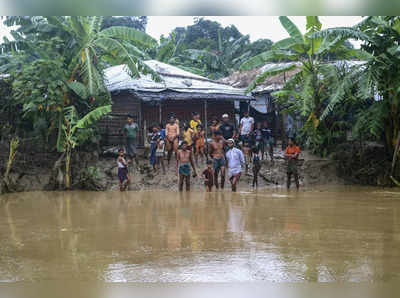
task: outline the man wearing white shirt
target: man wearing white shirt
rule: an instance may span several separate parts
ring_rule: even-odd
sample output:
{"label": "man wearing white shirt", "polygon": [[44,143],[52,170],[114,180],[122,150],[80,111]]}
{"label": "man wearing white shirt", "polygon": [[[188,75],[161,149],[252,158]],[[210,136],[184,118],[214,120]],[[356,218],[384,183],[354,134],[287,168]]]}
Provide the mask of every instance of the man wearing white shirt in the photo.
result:
{"label": "man wearing white shirt", "polygon": [[230,138],[227,142],[229,149],[226,154],[226,161],[227,159],[229,177],[232,187],[232,191],[236,193],[236,186],[240,178],[242,170],[242,166],[245,162],[243,152],[237,148],[234,147],[234,140]]}
{"label": "man wearing white shirt", "polygon": [[253,131],[254,127],[254,118],[249,116],[249,112],[247,111],[245,112],[244,113],[244,117],[241,119],[240,124],[240,130],[239,128],[240,135],[240,139],[243,143],[250,140],[248,140],[250,133]]}

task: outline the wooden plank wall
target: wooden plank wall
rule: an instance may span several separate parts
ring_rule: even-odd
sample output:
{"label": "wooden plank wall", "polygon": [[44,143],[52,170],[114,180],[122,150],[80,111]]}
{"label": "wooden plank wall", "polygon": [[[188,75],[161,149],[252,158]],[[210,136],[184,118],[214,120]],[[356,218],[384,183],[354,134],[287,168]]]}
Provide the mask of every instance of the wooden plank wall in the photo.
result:
{"label": "wooden plank wall", "polygon": [[[113,104],[112,108],[111,119],[104,119],[100,121],[100,127],[102,134],[102,141],[105,146],[119,146],[124,144],[124,140],[121,136],[121,130],[126,122],[126,115],[130,113],[137,117],[138,123],[140,127],[139,134],[139,145],[144,146],[144,136],[148,134],[143,129],[147,129],[154,124],[159,124],[160,112],[158,103],[143,102],[138,98],[131,94],[119,94],[113,96]],[[182,130],[184,123],[188,123],[192,118],[192,112],[196,111],[200,113],[202,122],[204,123],[204,101],[196,100],[166,100],[162,102],[162,124],[165,125],[170,115],[175,114],[180,121]],[[213,116],[221,119],[222,114],[226,113],[230,115],[231,119],[234,119],[234,101],[228,101],[208,100],[208,121],[210,125]]]}
{"label": "wooden plank wall", "polygon": [[[102,119],[100,122],[100,127],[102,135],[102,141],[105,145],[110,146],[118,146],[124,144],[124,140],[121,136],[121,131],[127,120],[127,114],[131,114],[135,116],[140,128],[142,127],[141,100],[133,95],[126,93],[121,94],[113,95],[112,100],[113,98],[112,112],[110,115],[110,119]],[[143,144],[143,131],[139,128],[139,144]]]}

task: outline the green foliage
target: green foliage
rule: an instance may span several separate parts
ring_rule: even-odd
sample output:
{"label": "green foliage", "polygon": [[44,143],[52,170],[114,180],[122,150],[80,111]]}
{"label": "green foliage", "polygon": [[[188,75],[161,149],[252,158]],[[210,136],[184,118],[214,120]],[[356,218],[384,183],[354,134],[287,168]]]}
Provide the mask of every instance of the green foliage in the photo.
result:
{"label": "green foliage", "polygon": [[49,141],[49,137],[57,135],[57,147],[61,152],[65,138],[63,126],[71,114],[66,114],[65,108],[73,107],[78,115],[90,115],[91,111],[111,103],[111,99],[106,87],[103,70],[110,65],[126,64],[128,72],[134,77],[138,77],[142,74],[150,73],[154,79],[160,81],[160,77],[142,61],[148,58],[146,50],[158,43],[142,31],[125,26],[102,26],[103,18],[95,16],[91,17],[75,16],[66,17],[52,16],[50,17],[6,17],[4,23],[9,26],[18,25],[18,29],[10,31],[15,41],[6,41],[1,45],[0,66],[2,71],[6,71],[13,77],[12,94],[15,105],[20,105],[24,118],[30,122],[33,129],[37,128],[44,137]]}
{"label": "green foliage", "polygon": [[121,26],[128,27],[145,32],[146,31],[147,21],[147,16],[125,16],[121,17],[109,16],[105,16],[101,25],[101,30],[111,27],[116,26]]}
{"label": "green foliage", "polygon": [[[264,39],[251,43],[248,36],[240,33],[237,28],[233,25],[224,28],[217,22],[210,21],[203,18],[195,19],[195,24],[185,28],[179,27],[172,32],[169,38],[170,41],[174,40],[176,45],[179,40],[181,45],[174,53],[173,60],[169,60],[170,63],[189,71],[214,79],[218,79],[228,75],[237,70],[242,63],[249,58],[271,48],[272,42],[268,39]],[[160,56],[158,60],[165,62]],[[163,39],[159,42],[163,45]]]}

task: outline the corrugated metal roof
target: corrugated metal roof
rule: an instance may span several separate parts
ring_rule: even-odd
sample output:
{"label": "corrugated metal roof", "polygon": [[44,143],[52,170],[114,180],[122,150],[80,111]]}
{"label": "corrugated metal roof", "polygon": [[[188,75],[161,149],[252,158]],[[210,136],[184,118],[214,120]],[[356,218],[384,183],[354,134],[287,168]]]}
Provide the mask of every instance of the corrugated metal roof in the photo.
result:
{"label": "corrugated metal roof", "polygon": [[[268,63],[259,68],[254,69],[247,71],[235,72],[228,77],[224,78],[219,81],[233,85],[231,86],[236,86],[244,88],[247,88],[254,79],[261,74],[273,68],[289,66],[294,64],[298,67],[294,69],[285,73],[285,75],[282,73],[268,78],[262,83],[257,85],[257,87],[251,92],[254,94],[266,92],[279,90],[283,88],[285,81],[295,74],[300,70],[301,62],[286,62],[282,63]],[[359,65],[367,63],[363,61],[351,60],[338,60],[336,61],[329,62],[339,67],[342,66],[346,67],[348,69],[354,66]]]}
{"label": "corrugated metal roof", "polygon": [[105,74],[108,90],[111,92],[121,90],[148,91],[149,92],[160,92],[166,90],[171,90],[179,92],[194,93],[221,94],[235,95],[244,96],[244,89],[235,88],[225,83],[213,81],[201,76],[196,75],[173,66],[154,60],[149,60],[144,62],[162,77],[163,82],[156,82],[151,79],[151,75],[142,75],[139,79],[133,78],[126,72],[126,65],[120,65],[108,68],[105,70]]}

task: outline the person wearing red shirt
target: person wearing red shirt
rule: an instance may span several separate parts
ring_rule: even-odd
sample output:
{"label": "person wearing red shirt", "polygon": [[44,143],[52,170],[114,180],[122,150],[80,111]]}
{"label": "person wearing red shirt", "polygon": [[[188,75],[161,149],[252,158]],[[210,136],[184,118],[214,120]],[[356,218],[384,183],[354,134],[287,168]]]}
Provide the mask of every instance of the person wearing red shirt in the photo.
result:
{"label": "person wearing red shirt", "polygon": [[298,191],[299,187],[299,178],[297,168],[297,163],[300,152],[300,148],[294,143],[293,139],[289,139],[289,144],[285,151],[285,157],[287,160],[287,189],[290,189],[291,179],[292,175],[294,176],[297,189]]}

